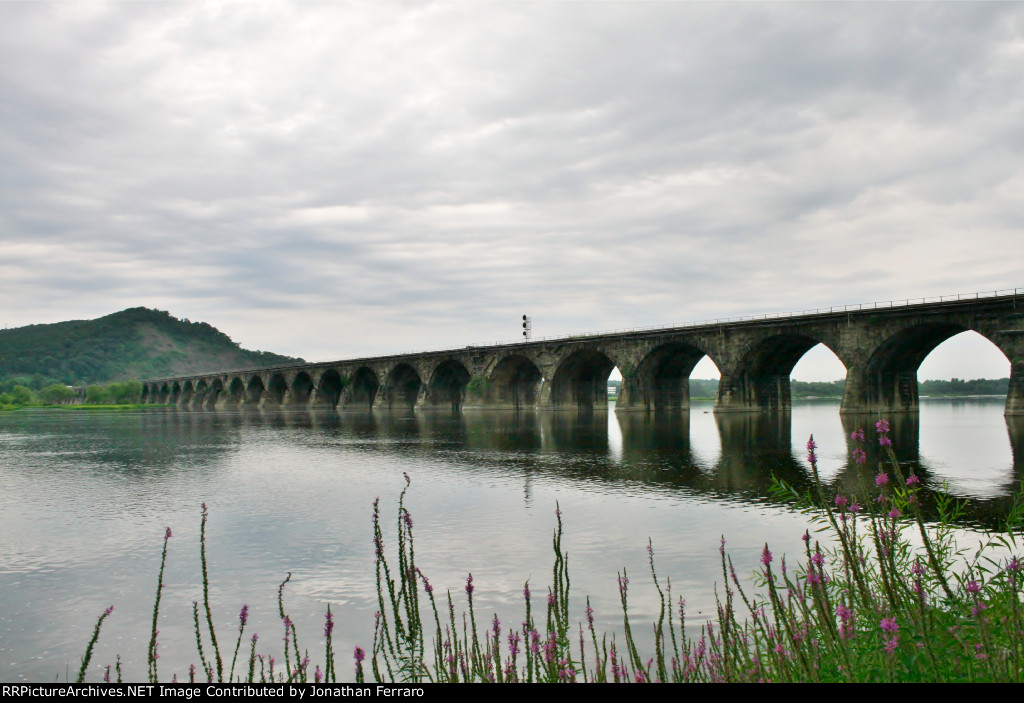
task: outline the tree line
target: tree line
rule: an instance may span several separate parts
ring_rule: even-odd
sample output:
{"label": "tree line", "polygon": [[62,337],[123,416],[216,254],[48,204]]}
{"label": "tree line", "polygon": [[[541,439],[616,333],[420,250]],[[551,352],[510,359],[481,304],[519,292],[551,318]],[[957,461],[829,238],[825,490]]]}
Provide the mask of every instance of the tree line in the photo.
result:
{"label": "tree line", "polygon": [[[1009,377],[998,379],[977,379],[967,380],[961,379],[920,381],[918,385],[920,396],[964,396],[981,395],[1004,396],[1008,393]],[[791,380],[790,385],[792,399],[809,398],[842,398],[846,380],[838,380],[829,382],[817,381],[810,382]],[[690,398],[717,398],[719,379],[694,379],[690,378],[689,382]],[[617,393],[622,381],[609,380],[608,385]]]}
{"label": "tree line", "polygon": [[134,380],[129,381],[115,382],[103,385],[99,384],[90,385],[82,389],[60,384],[52,384],[37,390],[8,381],[0,385],[4,390],[0,395],[0,408],[8,409],[21,407],[67,405],[82,402],[89,405],[117,405],[136,404],[140,402],[143,388],[141,382]]}

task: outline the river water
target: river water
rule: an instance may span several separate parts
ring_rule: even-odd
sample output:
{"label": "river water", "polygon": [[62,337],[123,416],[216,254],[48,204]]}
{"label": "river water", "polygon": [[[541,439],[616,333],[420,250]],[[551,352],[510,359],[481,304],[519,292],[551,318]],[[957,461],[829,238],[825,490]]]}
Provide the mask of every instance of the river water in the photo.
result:
{"label": "river water", "polygon": [[[808,520],[770,496],[771,475],[805,488],[811,479],[804,446],[812,432],[819,446],[820,469],[831,490],[856,491],[865,474],[848,460],[848,436],[856,422],[840,418],[837,402],[797,402],[787,417],[714,416],[710,403],[695,402],[690,412],[662,418],[611,412],[580,418],[573,413],[353,414],[194,412],[153,409],[135,412],[22,411],[0,414],[0,673],[2,681],[73,681],[97,616],[112,604],[115,609],[103,628],[89,671],[93,681],[120,655],[126,680],[143,680],[164,529],[172,527],[159,620],[160,678],[186,677],[189,664],[198,662],[192,627],[192,602],[202,598],[199,553],[200,503],[207,503],[210,592],[222,649],[233,650],[240,607],[249,605],[248,634],[259,632],[262,651],[280,657],[283,629],[277,611],[278,585],[291,572],[284,603],[314,664],[323,662],[323,620],[328,603],[336,615],[335,645],[339,675],[350,677],[353,647],[371,648],[376,595],[371,520],[373,499],[381,497],[386,549],[393,554],[397,501],[408,473],[411,483],[406,502],[415,521],[416,561],[438,589],[451,589],[458,610],[464,606],[466,574],[473,573],[478,622],[497,614],[508,629],[523,620],[522,585],[528,579],[539,609],[550,581],[556,505],[562,512],[576,617],[583,620],[584,596],[589,595],[602,629],[621,627],[616,574],[628,568],[633,625],[654,620],[657,604],[647,565],[647,540],[653,544],[660,579],[671,577],[674,592],[685,596],[693,623],[714,612],[714,583],[721,580],[718,549],[722,535],[741,575],[753,573],[764,545],[798,556]],[[943,485],[968,503],[967,527],[991,524],[1009,503],[1024,468],[1021,422],[1004,420],[1002,399],[923,400],[919,417],[893,422],[897,453],[933,488]]]}

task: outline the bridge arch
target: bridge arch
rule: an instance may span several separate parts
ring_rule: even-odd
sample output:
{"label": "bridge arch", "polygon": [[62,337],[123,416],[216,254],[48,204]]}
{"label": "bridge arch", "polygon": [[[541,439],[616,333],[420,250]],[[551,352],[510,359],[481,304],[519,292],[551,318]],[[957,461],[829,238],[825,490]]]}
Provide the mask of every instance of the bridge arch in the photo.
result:
{"label": "bridge arch", "polygon": [[288,388],[284,375],[280,372],[275,372],[269,378],[263,398],[265,404],[281,405],[284,401]]}
{"label": "bridge arch", "polygon": [[183,388],[183,384],[177,381],[175,381],[171,386],[169,398],[169,402],[176,405],[179,403],[182,397]]}
{"label": "bridge arch", "polygon": [[240,376],[233,376],[228,384],[226,395],[226,403],[235,408],[241,405],[245,402],[246,395],[245,390],[245,384]]}
{"label": "bridge arch", "polygon": [[616,361],[601,351],[593,348],[585,348],[574,351],[564,358],[555,371],[552,379],[550,401],[553,408],[568,408],[591,409],[607,406],[607,381],[612,369],[617,366]]}
{"label": "bridge arch", "polygon": [[689,378],[695,367],[707,354],[706,350],[691,342],[675,341],[658,345],[645,354],[632,375],[624,376],[619,398],[616,404],[616,410],[681,410],[689,408]]}
{"label": "bridge arch", "polygon": [[[918,369],[927,357],[945,341],[966,331],[976,332],[999,349],[1011,365],[1011,380],[1013,373],[1011,353],[985,331],[948,321],[944,322],[927,322],[903,327],[885,335],[869,354],[866,360],[847,381],[843,403],[842,412],[913,412],[919,409]],[[1012,381],[1007,400],[1008,412],[1018,400]]]}
{"label": "bridge arch", "polygon": [[159,388],[155,400],[156,403],[165,404],[169,402],[169,398],[171,393],[170,384],[164,382]]}
{"label": "bridge arch", "polygon": [[428,385],[428,396],[430,404],[439,407],[450,407],[453,411],[457,411],[461,408],[471,376],[465,365],[455,359],[448,359],[437,365],[431,375]]}
{"label": "bridge arch", "polygon": [[194,399],[195,390],[191,381],[185,381],[182,385],[181,391],[179,397],[180,404],[184,407],[188,407]]}
{"label": "bridge arch", "polygon": [[205,379],[201,379],[195,382],[195,387],[192,402],[195,407],[203,408],[209,389],[209,385]]}
{"label": "bridge arch", "polygon": [[402,362],[396,365],[388,374],[386,388],[386,400],[390,408],[414,408],[423,384],[419,374],[410,364]]}
{"label": "bridge arch", "polygon": [[314,387],[313,381],[309,373],[301,371],[296,374],[289,387],[289,403],[295,405],[305,405],[309,403]]}
{"label": "bridge arch", "polygon": [[327,370],[320,376],[316,391],[316,404],[320,406],[334,408],[338,405],[345,383],[340,374],[336,369],[331,368]]}
{"label": "bridge arch", "polygon": [[499,406],[518,408],[527,408],[536,406],[539,400],[543,376],[540,370],[532,360],[520,353],[512,353],[499,360],[492,370],[488,379],[487,400]]}
{"label": "bridge arch", "polygon": [[255,373],[246,385],[245,396],[245,404],[255,407],[259,406],[266,391],[265,385],[261,376]]}
{"label": "bridge arch", "polygon": [[224,385],[222,380],[218,378],[212,381],[202,401],[203,407],[215,408],[222,399],[224,392]]}
{"label": "bridge arch", "polygon": [[783,411],[791,409],[790,376],[794,367],[808,351],[820,344],[830,350],[848,369],[848,365],[836,351],[831,341],[795,332],[785,332],[764,337],[750,345],[731,368],[723,369],[719,389],[719,397],[715,407],[716,412],[742,410]]}
{"label": "bridge arch", "polygon": [[376,399],[380,386],[380,381],[376,373],[367,366],[360,366],[352,375],[349,385],[345,390],[345,406],[349,407],[371,409]]}

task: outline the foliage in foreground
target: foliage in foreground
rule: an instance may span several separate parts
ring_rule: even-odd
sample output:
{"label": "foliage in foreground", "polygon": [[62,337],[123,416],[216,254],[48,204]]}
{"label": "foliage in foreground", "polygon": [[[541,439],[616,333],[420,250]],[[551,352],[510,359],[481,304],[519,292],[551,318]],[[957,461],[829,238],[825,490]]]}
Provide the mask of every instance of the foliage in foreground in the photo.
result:
{"label": "foliage in foreground", "polygon": [[[653,545],[648,545],[651,576],[661,604],[658,619],[636,635],[629,614],[627,573],[617,575],[623,620],[619,632],[598,633],[588,598],[580,621],[571,620],[568,557],[561,549],[561,512],[553,536],[554,564],[546,595],[537,606],[528,581],[523,590],[525,615],[520,626],[504,630],[497,613],[480,627],[473,604],[474,585],[471,573],[464,584],[469,610],[457,614],[451,592],[440,595],[415,562],[412,516],[404,505],[409,476],[398,503],[396,550],[389,561],[384,545],[379,502],[375,502],[373,518],[378,604],[373,645],[369,655],[359,646],[354,650],[354,678],[412,682],[490,682],[1021,681],[1024,626],[1021,603],[1022,562],[1014,553],[1024,507],[1019,496],[1002,532],[992,533],[971,553],[957,545],[959,505],[947,497],[939,497],[940,521],[926,525],[920,509],[918,476],[903,473],[891,447],[888,422],[876,423],[877,439],[887,457],[870,485],[854,495],[828,494],[819,477],[813,436],[806,447],[816,489],[804,496],[781,484],[775,488],[818,524],[826,544],[804,533],[804,554],[794,563],[776,559],[766,543],[752,585],[742,585],[721,540],[722,585],[717,600],[717,616],[695,629],[685,627],[685,600],[673,597],[668,579],[663,588],[655,570]],[[282,582],[277,603],[285,634],[283,661],[257,651],[258,637],[244,638],[249,608],[242,606],[233,651],[219,646],[210,607],[205,547],[207,512],[204,504],[200,539],[204,603],[192,603],[199,667],[191,667],[189,680],[325,682],[338,681],[332,638],[335,618],[329,606],[325,617],[323,663],[311,672],[309,649],[301,649],[295,627],[284,608]],[[148,678],[158,681],[156,635],[169,528],[165,537],[152,620]],[[97,622],[78,674],[83,681],[101,626],[113,609],[108,608]],[[853,432],[855,464],[866,462],[864,431]],[[120,661],[113,667],[120,681]]]}

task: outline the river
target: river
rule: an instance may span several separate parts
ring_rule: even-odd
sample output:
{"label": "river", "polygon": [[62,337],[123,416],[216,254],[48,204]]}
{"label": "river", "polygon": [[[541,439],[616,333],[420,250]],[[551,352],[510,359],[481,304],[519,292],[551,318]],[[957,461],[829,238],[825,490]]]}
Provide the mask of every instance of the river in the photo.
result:
{"label": "river", "polygon": [[[662,418],[610,412],[579,419],[574,413],[352,414],[197,412],[152,409],[135,412],[18,411],[0,414],[0,665],[4,682],[74,680],[96,617],[112,604],[90,667],[93,681],[120,653],[126,680],[144,679],[156,581],[165,528],[171,528],[159,626],[160,678],[186,677],[189,664],[198,661],[192,629],[192,601],[202,599],[199,557],[200,504],[206,502],[211,595],[222,648],[233,649],[241,605],[249,605],[248,634],[259,632],[262,650],[280,656],[283,629],[277,612],[278,585],[291,572],[284,603],[314,664],[323,662],[322,628],[327,603],[338,618],[335,636],[339,675],[350,678],[353,647],[370,650],[376,598],[371,521],[373,500],[379,496],[386,523],[385,548],[392,551],[397,501],[408,473],[411,483],[406,502],[414,519],[417,563],[439,589],[449,589],[461,609],[467,573],[473,574],[478,619],[488,623],[496,612],[508,628],[523,620],[522,585],[529,579],[538,609],[550,580],[556,505],[563,515],[576,618],[583,619],[583,596],[590,595],[601,628],[621,627],[616,574],[628,568],[633,625],[654,619],[657,603],[647,565],[647,540],[652,542],[660,578],[671,577],[674,593],[685,595],[694,623],[714,611],[714,583],[721,580],[718,549],[722,535],[741,575],[752,573],[766,541],[776,553],[800,553],[807,519],[770,496],[771,475],[805,488],[811,479],[804,446],[812,432],[819,446],[821,474],[839,490],[855,491],[863,475],[848,459],[851,420],[840,420],[837,401],[797,402],[787,417],[714,416],[710,403],[695,402],[689,413]],[[1002,399],[923,400],[919,417],[892,421],[897,451],[931,489],[943,485],[968,502],[967,526],[991,525],[1008,505],[1024,468],[1021,422],[1004,420]]]}

